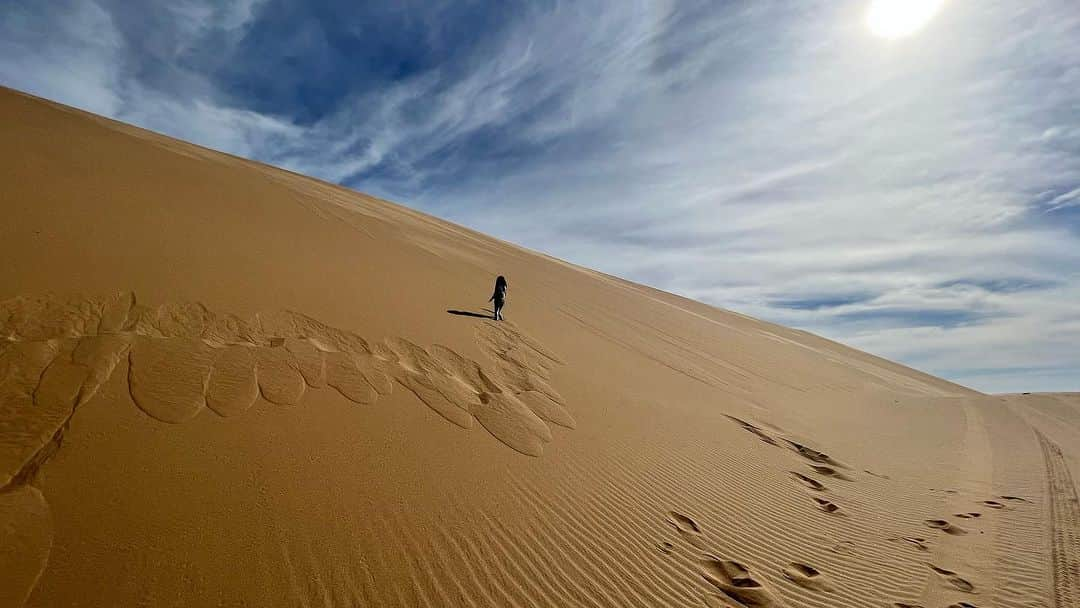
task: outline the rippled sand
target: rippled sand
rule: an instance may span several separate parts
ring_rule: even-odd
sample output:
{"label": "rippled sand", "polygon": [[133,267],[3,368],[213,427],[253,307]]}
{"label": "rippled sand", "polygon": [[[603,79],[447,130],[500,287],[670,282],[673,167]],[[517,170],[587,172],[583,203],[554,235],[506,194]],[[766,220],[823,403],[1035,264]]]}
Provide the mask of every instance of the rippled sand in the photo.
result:
{"label": "rippled sand", "polygon": [[[843,606],[1003,607],[1080,605],[1080,507],[1073,475],[1080,466],[1080,394],[988,396],[808,334],[755,320],[577,267],[362,194],[167,138],[1,89],[5,134],[0,149],[0,515],[0,606]],[[483,302],[497,273],[511,282],[505,323],[486,319]]]}

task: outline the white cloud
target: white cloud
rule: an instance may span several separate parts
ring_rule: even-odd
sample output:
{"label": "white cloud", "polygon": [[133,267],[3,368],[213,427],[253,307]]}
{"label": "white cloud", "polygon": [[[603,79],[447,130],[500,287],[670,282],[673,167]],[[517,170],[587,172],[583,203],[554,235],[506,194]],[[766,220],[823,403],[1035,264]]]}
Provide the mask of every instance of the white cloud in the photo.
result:
{"label": "white cloud", "polygon": [[1047,212],[1056,211],[1067,207],[1071,207],[1080,205],[1080,187],[1055,197],[1046,204]]}
{"label": "white cloud", "polygon": [[109,14],[93,1],[75,3],[43,19],[39,10],[26,8],[16,5],[6,9],[0,22],[0,82],[8,83],[28,92],[47,98],[61,100],[86,110],[108,116],[115,115],[120,106],[122,82],[116,68],[122,59],[123,45]]}
{"label": "white cloud", "polygon": [[[261,0],[185,0],[168,5],[170,30],[151,49],[170,72],[167,91],[130,68],[135,51],[105,10],[90,1],[0,8],[0,82],[225,151],[267,161],[403,201],[558,256],[756,316],[802,327],[986,389],[1062,389],[1071,370],[1080,379],[1080,323],[1072,309],[1080,299],[1080,246],[1072,208],[1080,204],[1079,69],[1069,61],[1080,54],[1080,14],[1052,2],[948,3],[939,17],[917,36],[889,44],[866,34],[861,22],[865,2],[756,2],[737,7],[706,2],[581,2],[532,7],[456,65],[439,65],[372,90],[359,87],[312,124],[252,111],[186,58],[212,41],[223,63],[268,6]],[[424,12],[435,37],[444,5]],[[486,148],[511,150],[508,160]]]}

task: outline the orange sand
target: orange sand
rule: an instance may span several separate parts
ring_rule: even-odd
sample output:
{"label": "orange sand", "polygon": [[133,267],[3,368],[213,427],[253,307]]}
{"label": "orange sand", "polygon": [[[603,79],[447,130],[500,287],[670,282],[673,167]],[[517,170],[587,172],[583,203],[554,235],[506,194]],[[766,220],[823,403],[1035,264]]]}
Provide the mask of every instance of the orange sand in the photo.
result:
{"label": "orange sand", "polygon": [[[392,204],[284,171],[207,150],[7,90],[0,90],[5,135],[0,150],[0,332],[0,606],[926,606],[1080,606],[1080,507],[1070,471],[1080,471],[1080,395],[988,396],[808,334],[714,308],[556,260]],[[496,273],[510,279],[506,322],[447,312],[480,312]]]}

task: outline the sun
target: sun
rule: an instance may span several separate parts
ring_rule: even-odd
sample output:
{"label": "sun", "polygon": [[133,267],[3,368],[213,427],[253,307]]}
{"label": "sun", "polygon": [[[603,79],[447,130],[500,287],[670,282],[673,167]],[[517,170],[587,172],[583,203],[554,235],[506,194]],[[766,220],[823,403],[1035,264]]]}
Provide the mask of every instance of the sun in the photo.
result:
{"label": "sun", "polygon": [[865,23],[873,34],[888,39],[896,39],[914,34],[923,27],[937,14],[944,4],[944,0],[872,0],[866,15]]}

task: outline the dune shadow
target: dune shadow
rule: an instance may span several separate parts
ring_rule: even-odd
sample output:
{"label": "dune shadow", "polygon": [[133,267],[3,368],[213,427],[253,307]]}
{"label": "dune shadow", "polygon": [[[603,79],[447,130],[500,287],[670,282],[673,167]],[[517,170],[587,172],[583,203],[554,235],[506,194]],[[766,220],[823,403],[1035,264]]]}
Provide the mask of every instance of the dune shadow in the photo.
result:
{"label": "dune shadow", "polygon": [[460,316],[465,316],[477,318],[490,319],[492,318],[492,314],[485,314],[469,311],[455,310],[451,309],[446,311],[449,314]]}

